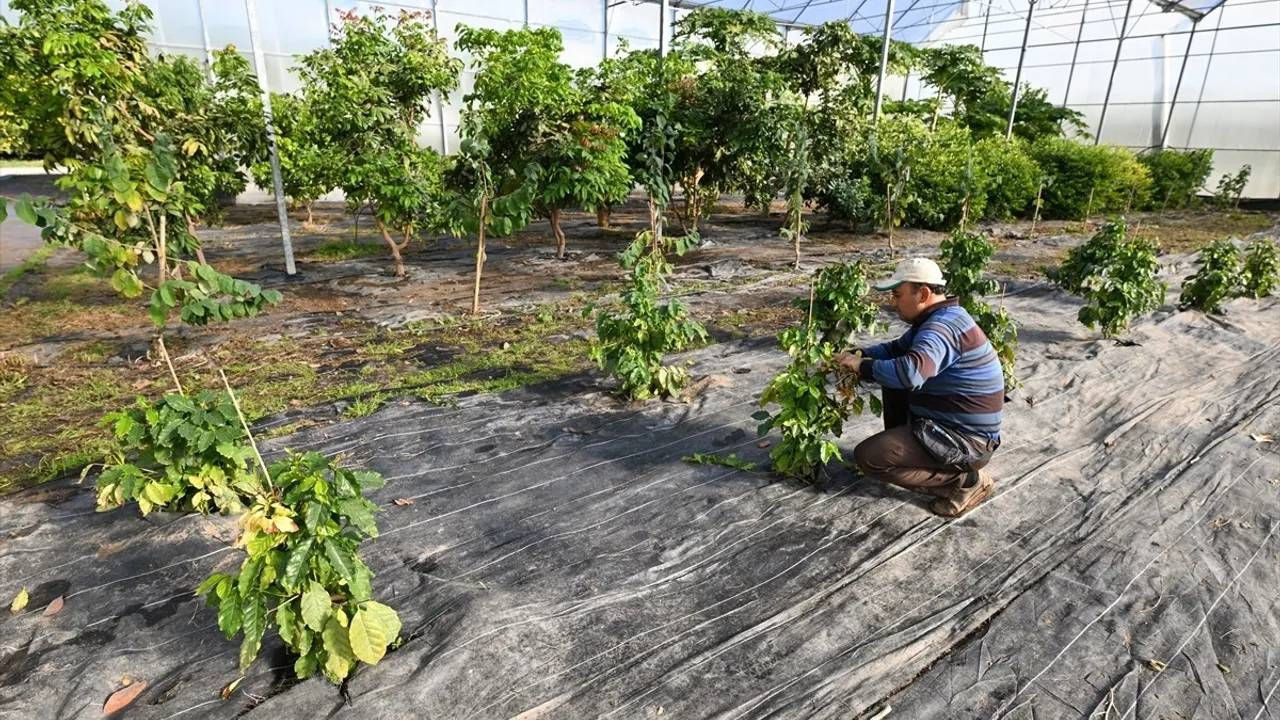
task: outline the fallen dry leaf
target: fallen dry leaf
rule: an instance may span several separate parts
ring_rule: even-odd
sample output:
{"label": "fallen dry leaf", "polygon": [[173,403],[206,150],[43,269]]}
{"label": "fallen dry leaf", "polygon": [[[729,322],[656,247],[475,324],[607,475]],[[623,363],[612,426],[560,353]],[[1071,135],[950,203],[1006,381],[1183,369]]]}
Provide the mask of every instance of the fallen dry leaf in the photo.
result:
{"label": "fallen dry leaf", "polygon": [[129,705],[146,689],[147,685],[146,681],[136,681],[112,693],[105,702],[103,708],[103,716],[110,716],[120,711]]}
{"label": "fallen dry leaf", "polygon": [[1260,433],[1258,434],[1251,434],[1249,437],[1258,443],[1270,443],[1274,442],[1274,438],[1272,434],[1266,433]]}
{"label": "fallen dry leaf", "polygon": [[64,600],[63,596],[58,596],[52,601],[51,601],[42,613],[43,616],[48,617],[58,614],[64,608]]}
{"label": "fallen dry leaf", "polygon": [[1157,659],[1151,659],[1146,663],[1151,669],[1157,672],[1162,672],[1167,668],[1167,664]]}
{"label": "fallen dry leaf", "polygon": [[1230,667],[1222,663],[1217,663],[1218,670],[1224,674],[1230,674],[1231,670]]}
{"label": "fallen dry leaf", "polygon": [[410,498],[398,498],[392,501],[394,505],[401,506],[406,506],[415,504],[414,500]]}
{"label": "fallen dry leaf", "polygon": [[759,448],[766,448],[770,446],[771,442],[768,440],[761,440],[755,445]]}
{"label": "fallen dry leaf", "polygon": [[16,614],[22,611],[27,605],[29,601],[29,594],[26,587],[22,587],[12,601],[10,607],[10,611],[12,614]]}

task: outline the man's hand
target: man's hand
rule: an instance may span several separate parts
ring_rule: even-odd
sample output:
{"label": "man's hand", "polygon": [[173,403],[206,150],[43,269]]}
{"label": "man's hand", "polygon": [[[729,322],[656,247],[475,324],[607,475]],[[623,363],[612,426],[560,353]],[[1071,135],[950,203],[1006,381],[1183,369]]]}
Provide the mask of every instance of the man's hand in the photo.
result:
{"label": "man's hand", "polygon": [[862,352],[859,350],[852,353],[848,352],[842,352],[835,355],[832,359],[834,363],[842,369],[853,374],[857,378],[860,374],[860,370],[862,359]]}

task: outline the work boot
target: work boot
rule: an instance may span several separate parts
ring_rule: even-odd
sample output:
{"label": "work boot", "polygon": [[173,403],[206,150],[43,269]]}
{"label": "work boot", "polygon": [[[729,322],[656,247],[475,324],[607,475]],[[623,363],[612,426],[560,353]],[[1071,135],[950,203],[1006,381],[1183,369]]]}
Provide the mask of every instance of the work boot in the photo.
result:
{"label": "work boot", "polygon": [[933,512],[943,517],[956,518],[968,512],[985,500],[991,495],[994,485],[994,479],[984,470],[971,470],[957,488],[948,495],[932,502],[929,507]]}

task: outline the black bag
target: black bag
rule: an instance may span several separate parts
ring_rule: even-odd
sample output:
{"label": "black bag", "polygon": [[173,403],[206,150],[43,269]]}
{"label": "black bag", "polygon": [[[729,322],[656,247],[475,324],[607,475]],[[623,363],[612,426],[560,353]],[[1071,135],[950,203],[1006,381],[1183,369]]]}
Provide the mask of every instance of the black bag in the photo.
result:
{"label": "black bag", "polygon": [[949,428],[927,418],[913,418],[912,431],[914,436],[932,457],[942,464],[968,469],[975,464],[988,461],[1000,443],[972,437]]}

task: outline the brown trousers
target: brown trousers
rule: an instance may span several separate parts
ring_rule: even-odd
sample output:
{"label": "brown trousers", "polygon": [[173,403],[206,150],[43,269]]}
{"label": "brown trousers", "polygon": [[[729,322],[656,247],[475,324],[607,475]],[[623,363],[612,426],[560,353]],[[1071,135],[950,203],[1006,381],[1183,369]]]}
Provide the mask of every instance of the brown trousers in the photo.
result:
{"label": "brown trousers", "polygon": [[885,430],[869,437],[854,448],[854,461],[863,475],[896,485],[917,492],[944,497],[956,490],[969,471],[979,469],[988,464],[985,460],[966,467],[943,464],[936,460],[915,437],[912,431],[909,407],[909,391],[883,388],[882,393]]}

